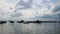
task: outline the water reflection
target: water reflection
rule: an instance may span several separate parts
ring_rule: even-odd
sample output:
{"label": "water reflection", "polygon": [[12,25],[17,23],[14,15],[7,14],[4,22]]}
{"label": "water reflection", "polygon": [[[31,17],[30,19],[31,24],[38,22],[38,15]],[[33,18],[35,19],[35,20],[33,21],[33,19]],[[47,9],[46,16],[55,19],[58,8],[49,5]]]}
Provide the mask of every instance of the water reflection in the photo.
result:
{"label": "water reflection", "polygon": [[53,23],[47,23],[49,22],[45,23],[44,22],[41,24],[31,23],[27,24],[14,22],[15,23],[11,23],[7,22],[8,23],[0,24],[0,34],[60,34],[60,23],[59,22]]}

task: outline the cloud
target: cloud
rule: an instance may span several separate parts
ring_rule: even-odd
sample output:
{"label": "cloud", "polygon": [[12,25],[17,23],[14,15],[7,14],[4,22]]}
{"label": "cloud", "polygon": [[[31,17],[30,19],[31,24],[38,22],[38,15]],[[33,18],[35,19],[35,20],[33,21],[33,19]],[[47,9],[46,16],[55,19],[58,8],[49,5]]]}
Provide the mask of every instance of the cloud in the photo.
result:
{"label": "cloud", "polygon": [[[26,19],[32,18],[33,19],[33,18],[39,18],[40,19],[40,18],[54,18],[55,19],[55,18],[59,18],[60,19],[60,16],[59,16],[60,15],[60,0],[31,0],[30,2],[29,0],[27,1],[27,0],[23,0],[23,2],[20,2],[21,0],[2,0],[0,1],[0,9],[2,10],[0,11],[0,16],[3,16],[4,15],[5,17],[11,17],[11,18],[14,18],[14,17],[22,17],[24,19],[26,18]],[[29,2],[28,2],[29,1]]]}
{"label": "cloud", "polygon": [[15,4],[19,2],[19,0],[6,0],[6,2],[5,0],[6,4]]}
{"label": "cloud", "polygon": [[19,17],[23,15],[20,13],[14,12],[9,16],[14,17]]}
{"label": "cloud", "polygon": [[[34,12],[36,11],[37,12],[39,13],[35,13],[35,19],[36,18],[40,18],[38,19],[43,18],[54,18],[54,19],[60,17],[59,15],[60,13],[59,13],[54,13],[59,11],[60,12],[60,6],[59,3],[60,3],[59,0],[45,0],[47,1],[43,0],[41,0],[37,1],[36,0],[35,6],[33,3],[33,7],[35,11]],[[40,2],[38,1],[42,1]],[[57,3],[57,7],[56,5]],[[60,18],[59,18],[59,19],[60,19]]]}
{"label": "cloud", "polygon": [[52,8],[52,12],[60,12],[60,5],[55,5],[53,9]]}
{"label": "cloud", "polygon": [[[58,4],[59,3],[59,0],[33,0],[33,3],[31,4],[32,6],[31,6],[32,8],[30,8],[30,10],[28,10],[27,6],[26,9],[23,9],[24,13],[23,13],[23,16],[24,18],[37,18],[40,17],[40,18],[59,18],[55,16],[55,13],[53,13],[53,11],[56,11],[60,9],[55,6],[55,4]],[[24,3],[23,4],[20,4],[20,1],[19,4],[17,4],[17,6],[25,6]],[[16,7],[16,8],[18,8]],[[21,10],[22,8],[20,10]],[[28,6],[28,5],[27,5]],[[58,6],[58,5],[57,5]],[[24,8],[24,7],[23,7]],[[56,8],[55,7],[56,7]],[[56,10],[55,10],[56,9]],[[55,16],[55,17],[54,16]]]}
{"label": "cloud", "polygon": [[[29,0],[27,3],[26,0],[20,0],[19,3],[16,4],[16,7],[22,8],[21,9],[27,9],[27,8],[31,8],[31,5],[32,5],[32,0]],[[21,6],[21,7],[20,7]]]}

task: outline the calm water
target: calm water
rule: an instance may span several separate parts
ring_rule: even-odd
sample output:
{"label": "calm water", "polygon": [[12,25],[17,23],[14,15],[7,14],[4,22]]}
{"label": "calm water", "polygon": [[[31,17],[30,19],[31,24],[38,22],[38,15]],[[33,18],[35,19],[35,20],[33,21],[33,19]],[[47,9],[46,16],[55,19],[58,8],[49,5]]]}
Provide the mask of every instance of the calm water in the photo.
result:
{"label": "calm water", "polygon": [[60,34],[60,23],[59,22],[53,23],[43,23],[39,24],[33,23],[26,24],[20,23],[15,22],[14,24],[12,23],[6,22],[8,23],[2,24],[0,24],[0,34]]}

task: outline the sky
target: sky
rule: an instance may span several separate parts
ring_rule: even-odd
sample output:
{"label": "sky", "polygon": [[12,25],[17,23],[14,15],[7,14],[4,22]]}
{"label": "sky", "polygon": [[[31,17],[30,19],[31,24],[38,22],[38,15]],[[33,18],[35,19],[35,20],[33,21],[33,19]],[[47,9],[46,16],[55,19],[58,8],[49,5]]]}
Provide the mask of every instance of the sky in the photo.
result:
{"label": "sky", "polygon": [[29,19],[27,20],[34,19],[41,19],[41,18],[45,19],[49,18],[50,19],[54,18],[52,19],[58,19],[59,21],[60,17],[60,0],[0,0],[0,20],[4,19],[9,20],[9,19],[13,20],[17,19],[15,20],[22,19],[27,19],[25,20]]}

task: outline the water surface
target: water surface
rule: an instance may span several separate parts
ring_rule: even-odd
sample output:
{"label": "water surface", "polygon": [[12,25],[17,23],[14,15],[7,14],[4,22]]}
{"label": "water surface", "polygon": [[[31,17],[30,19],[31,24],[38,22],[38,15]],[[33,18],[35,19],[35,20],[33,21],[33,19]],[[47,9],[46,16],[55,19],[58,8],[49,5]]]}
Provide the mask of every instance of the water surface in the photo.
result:
{"label": "water surface", "polygon": [[59,22],[53,23],[55,22],[51,23],[48,22],[44,23],[44,22],[39,24],[35,23],[23,24],[25,23],[20,23],[14,22],[16,23],[10,23],[8,22],[4,24],[0,24],[0,34],[60,34],[60,23]]}

